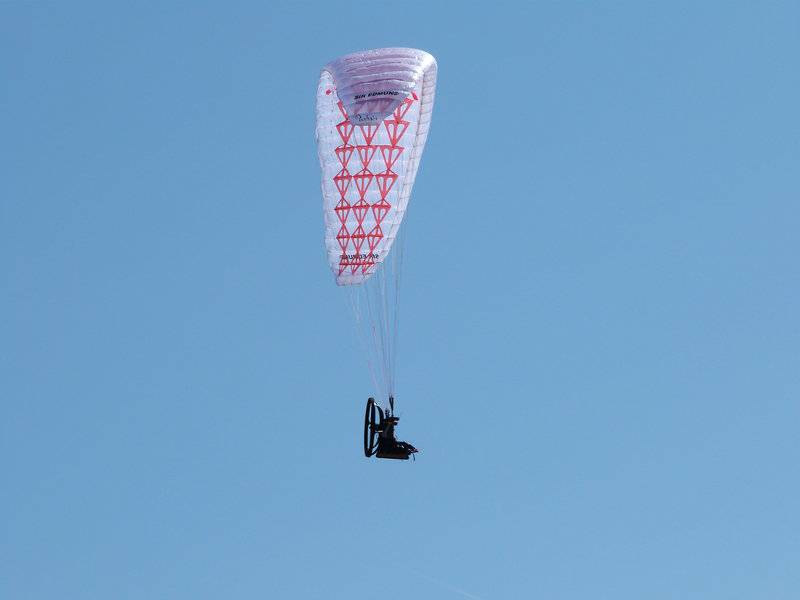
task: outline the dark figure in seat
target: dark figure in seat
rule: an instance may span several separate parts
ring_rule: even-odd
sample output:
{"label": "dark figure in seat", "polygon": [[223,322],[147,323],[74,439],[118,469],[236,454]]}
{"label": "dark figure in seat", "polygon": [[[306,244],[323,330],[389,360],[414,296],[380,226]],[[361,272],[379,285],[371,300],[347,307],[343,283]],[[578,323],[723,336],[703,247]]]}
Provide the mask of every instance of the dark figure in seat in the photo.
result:
{"label": "dark figure in seat", "polygon": [[395,428],[400,419],[393,415],[394,409],[394,397],[389,397],[389,409],[385,412],[376,404],[373,398],[368,399],[365,416],[364,435],[364,452],[367,457],[374,455],[378,458],[406,460],[419,451],[409,443],[397,440],[395,436]]}

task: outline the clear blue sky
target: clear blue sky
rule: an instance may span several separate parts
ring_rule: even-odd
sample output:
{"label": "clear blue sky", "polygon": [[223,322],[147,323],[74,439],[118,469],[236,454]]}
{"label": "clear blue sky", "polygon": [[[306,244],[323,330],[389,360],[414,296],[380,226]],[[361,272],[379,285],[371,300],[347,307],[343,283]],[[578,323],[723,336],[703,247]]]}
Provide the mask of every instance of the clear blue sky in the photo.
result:
{"label": "clear blue sky", "polygon": [[[800,598],[800,407],[800,242],[800,7],[794,2],[433,3],[71,3],[2,1],[0,8],[0,597],[4,599],[309,599],[785,600]],[[440,69],[437,105],[408,220],[399,375],[403,435],[423,449],[416,463],[380,463],[360,456],[360,421],[370,382],[343,299],[325,263],[313,110],[319,67],[342,53],[391,44],[423,48],[436,56]]]}

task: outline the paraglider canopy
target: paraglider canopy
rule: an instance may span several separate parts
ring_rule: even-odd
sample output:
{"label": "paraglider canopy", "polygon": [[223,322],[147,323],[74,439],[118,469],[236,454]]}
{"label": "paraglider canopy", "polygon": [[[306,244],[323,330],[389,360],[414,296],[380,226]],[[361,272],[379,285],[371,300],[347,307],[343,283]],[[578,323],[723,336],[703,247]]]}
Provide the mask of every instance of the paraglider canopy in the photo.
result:
{"label": "paraglider canopy", "polygon": [[317,123],[316,134],[321,168],[328,261],[339,285],[360,285],[371,277],[388,257],[404,217],[428,132],[435,90],[436,64],[432,56],[424,51],[404,48],[385,48],[346,55],[327,64],[321,72],[317,95]]}

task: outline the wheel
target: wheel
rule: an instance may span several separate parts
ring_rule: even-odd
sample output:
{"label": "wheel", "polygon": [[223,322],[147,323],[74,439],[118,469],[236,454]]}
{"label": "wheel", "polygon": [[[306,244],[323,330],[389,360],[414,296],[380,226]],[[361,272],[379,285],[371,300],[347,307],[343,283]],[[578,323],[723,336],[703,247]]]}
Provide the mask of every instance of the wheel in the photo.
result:
{"label": "wheel", "polygon": [[376,418],[376,406],[373,398],[369,398],[366,405],[364,421],[364,453],[367,458],[375,454],[377,447],[377,430],[379,423]]}

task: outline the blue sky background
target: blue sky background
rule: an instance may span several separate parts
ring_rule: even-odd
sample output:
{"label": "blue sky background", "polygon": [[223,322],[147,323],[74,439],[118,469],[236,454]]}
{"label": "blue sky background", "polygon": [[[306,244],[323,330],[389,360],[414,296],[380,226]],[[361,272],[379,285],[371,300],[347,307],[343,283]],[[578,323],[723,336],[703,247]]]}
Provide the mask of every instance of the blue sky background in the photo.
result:
{"label": "blue sky background", "polygon": [[[0,8],[0,597],[7,599],[447,599],[780,600],[800,597],[799,344],[800,7],[795,2],[545,3],[79,3],[3,1]],[[432,129],[408,215],[399,370],[402,434],[423,450],[415,464],[364,460],[359,437],[369,378],[345,304],[325,263],[313,113],[318,69],[339,54],[392,44],[424,48],[436,56],[441,71]]]}

